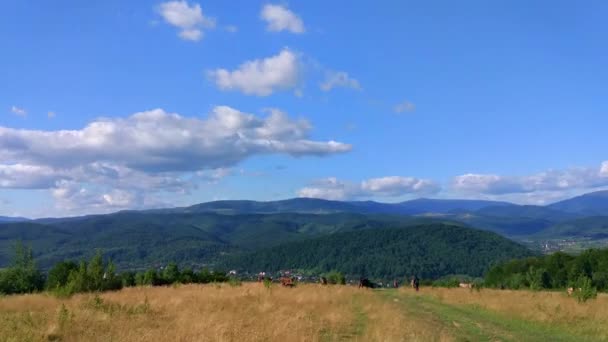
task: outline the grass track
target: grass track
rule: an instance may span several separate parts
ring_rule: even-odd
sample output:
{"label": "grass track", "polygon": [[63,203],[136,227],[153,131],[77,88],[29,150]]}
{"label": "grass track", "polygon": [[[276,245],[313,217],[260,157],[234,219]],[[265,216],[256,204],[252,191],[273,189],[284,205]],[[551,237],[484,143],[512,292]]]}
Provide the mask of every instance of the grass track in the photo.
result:
{"label": "grass track", "polygon": [[443,331],[452,336],[458,341],[582,341],[600,341],[592,338],[574,335],[557,327],[542,323],[529,321],[513,317],[509,317],[480,307],[476,305],[454,305],[443,303],[434,297],[420,293],[389,290],[378,290],[378,295],[400,307],[405,314],[415,320],[424,320],[433,324],[439,331]]}

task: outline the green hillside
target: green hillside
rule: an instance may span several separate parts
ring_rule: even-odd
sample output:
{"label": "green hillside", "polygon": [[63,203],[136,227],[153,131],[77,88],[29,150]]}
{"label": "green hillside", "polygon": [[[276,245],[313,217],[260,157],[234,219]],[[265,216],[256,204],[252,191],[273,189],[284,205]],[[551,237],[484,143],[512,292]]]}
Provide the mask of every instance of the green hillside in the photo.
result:
{"label": "green hillside", "polygon": [[435,278],[450,274],[467,274],[473,276],[481,276],[492,264],[514,258],[534,255],[531,251],[520,245],[496,234],[455,225],[443,224],[425,224],[406,228],[397,228],[366,230],[333,234],[328,236],[286,244],[230,258],[226,262],[226,266],[247,272],[272,271],[291,269],[302,269],[322,272],[337,270],[352,276],[366,276],[387,279],[415,275],[425,278]]}
{"label": "green hillside", "polygon": [[89,258],[99,248],[122,269],[135,269],[163,264],[172,261],[185,265],[198,266],[215,263],[220,257],[238,252],[247,252],[280,244],[345,231],[385,228],[398,225],[428,222],[430,219],[398,216],[366,216],[358,214],[341,213],[322,215],[285,213],[268,215],[259,214],[225,215],[210,213],[166,214],[155,213],[124,212],[116,214],[92,216],[75,219],[46,221],[46,224],[29,222],[0,224],[0,267],[7,264],[11,253],[11,244],[18,239],[33,247],[38,263],[43,269],[65,259]]}
{"label": "green hillside", "polygon": [[590,217],[586,217],[573,220],[570,220],[558,223],[538,233],[536,236],[546,238],[560,238],[583,237],[599,239],[604,239],[608,238],[608,216],[594,216]]}

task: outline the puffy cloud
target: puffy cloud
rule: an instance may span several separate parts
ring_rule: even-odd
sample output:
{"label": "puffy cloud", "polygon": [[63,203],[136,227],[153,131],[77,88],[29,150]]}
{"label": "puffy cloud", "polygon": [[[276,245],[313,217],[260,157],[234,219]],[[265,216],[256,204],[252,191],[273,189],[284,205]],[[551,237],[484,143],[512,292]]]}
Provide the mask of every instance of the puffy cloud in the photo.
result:
{"label": "puffy cloud", "polygon": [[238,90],[248,95],[267,96],[280,89],[286,89],[295,88],[299,82],[300,72],[300,64],[297,55],[288,49],[284,49],[277,55],[262,59],[258,59],[244,62],[235,70],[231,71],[224,69],[218,69],[208,72],[209,76],[213,80],[217,87],[223,90]]}
{"label": "puffy cloud", "polygon": [[62,172],[47,166],[29,165],[16,163],[18,164],[14,164],[4,165],[0,164],[0,188],[33,189],[50,188],[59,180],[66,177]]}
{"label": "puffy cloud", "polygon": [[362,89],[359,83],[356,79],[350,77],[347,72],[338,71],[340,72],[332,71],[327,71],[326,74],[325,80],[320,84],[320,88],[324,91],[329,91],[337,87],[342,87],[354,89],[358,90]]}
{"label": "puffy cloud", "polygon": [[262,118],[224,106],[214,108],[207,118],[188,118],[159,109],[137,113],[125,118],[98,119],[80,130],[42,131],[0,127],[0,188],[33,189],[50,189],[60,209],[68,212],[81,210],[100,212],[122,208],[140,208],[160,205],[155,195],[166,193],[187,193],[203,182],[213,183],[230,174],[230,167],[252,156],[268,154],[286,154],[294,156],[316,155],[320,156],[350,151],[351,145],[333,141],[315,141],[308,138],[312,126],[305,119],[294,120],[278,109],[270,109],[266,117]]}
{"label": "puffy cloud", "polygon": [[397,113],[412,112],[416,109],[414,104],[408,101],[405,101],[395,105],[394,110]]}
{"label": "puffy cloud", "polygon": [[168,2],[162,3],[158,6],[157,11],[167,23],[176,27],[180,28],[179,37],[185,40],[198,41],[203,37],[203,28],[215,28],[215,19],[204,16],[200,5],[195,3],[191,5],[184,1],[170,1]]}
{"label": "puffy cloud", "polygon": [[457,191],[472,193],[495,195],[516,194],[540,192],[562,191],[576,189],[587,189],[608,186],[608,162],[604,162],[599,170],[596,168],[573,168],[565,170],[551,170],[528,176],[503,176],[491,174],[467,174],[455,177],[452,181],[452,188]]}
{"label": "puffy cloud", "polygon": [[285,113],[275,110],[265,119],[225,106],[217,106],[207,119],[188,118],[159,109],[138,113],[126,118],[100,119],[91,123],[81,130],[46,131],[24,130],[0,127],[0,157],[4,160],[16,160],[26,164],[70,167],[97,162],[110,162],[126,166],[133,169],[151,171],[192,171],[200,169],[213,169],[231,166],[253,155],[277,153],[296,156],[311,155],[324,155],[350,151],[350,145],[333,141],[314,141],[306,139],[312,126],[304,120],[292,120]]}
{"label": "puffy cloud", "polygon": [[387,176],[389,177],[374,178],[361,182],[361,189],[366,192],[383,196],[400,196],[404,194],[413,193],[422,194],[427,193],[437,193],[441,188],[434,182],[430,180],[413,178],[411,177]]}
{"label": "puffy cloud", "polygon": [[440,186],[436,183],[430,180],[409,177],[391,176],[386,177],[374,178],[363,181],[359,183],[354,183],[342,181],[334,177],[327,178],[315,181],[309,186],[303,188],[298,191],[298,196],[303,197],[321,198],[332,200],[348,200],[364,198],[383,197],[397,197],[411,194],[422,195],[434,194],[440,190]]}
{"label": "puffy cloud", "polygon": [[259,17],[267,23],[267,30],[273,32],[288,31],[299,34],[305,32],[305,28],[302,20],[293,12],[286,7],[281,5],[267,4],[263,6]]}
{"label": "puffy cloud", "polygon": [[12,106],[11,108],[11,112],[16,115],[22,117],[28,116],[27,115],[27,111],[24,109],[16,106]]}

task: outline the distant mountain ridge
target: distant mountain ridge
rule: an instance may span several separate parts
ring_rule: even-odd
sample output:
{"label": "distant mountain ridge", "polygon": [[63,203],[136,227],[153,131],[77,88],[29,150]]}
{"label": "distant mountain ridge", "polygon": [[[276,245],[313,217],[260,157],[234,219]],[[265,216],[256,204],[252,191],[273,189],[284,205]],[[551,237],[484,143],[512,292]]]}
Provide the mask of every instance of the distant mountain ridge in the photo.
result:
{"label": "distant mountain ridge", "polygon": [[182,213],[194,213],[213,212],[225,214],[264,213],[294,212],[299,213],[321,214],[341,212],[347,212],[367,214],[384,214],[417,215],[427,213],[448,213],[456,211],[474,211],[486,207],[516,206],[507,202],[475,200],[426,199],[422,198],[396,203],[384,203],[372,201],[339,201],[311,198],[294,198],[283,200],[262,202],[247,200],[226,200],[201,203],[186,207],[154,210],[159,212]]}
{"label": "distant mountain ridge", "polygon": [[4,216],[0,216],[0,223],[11,222],[21,222],[30,220],[28,218],[20,217],[14,217]]}
{"label": "distant mountain ridge", "polygon": [[558,202],[549,205],[548,208],[581,215],[592,216],[608,216],[608,190],[606,191],[600,191],[589,193],[579,196]]}
{"label": "distant mountain ridge", "polygon": [[336,201],[308,198],[296,198],[269,202],[247,201],[215,201],[184,207],[137,211],[131,210],[102,215],[29,220],[21,218],[0,218],[0,267],[7,264],[11,245],[14,241],[20,240],[33,246],[41,266],[45,267],[57,261],[87,257],[99,247],[122,268],[138,267],[170,261],[187,262],[195,266],[214,262],[222,255],[259,249],[339,233],[369,229],[382,229],[405,225],[435,223],[456,224],[489,231],[520,241],[544,241],[548,239],[608,239],[608,191],[588,194],[545,206],[520,205],[504,202],[476,200],[419,199],[395,203],[383,203],[371,201]]}
{"label": "distant mountain ridge", "polygon": [[[514,216],[541,219],[547,218],[551,221],[574,218],[584,216],[608,216],[608,191],[599,191],[568,199],[544,206],[532,205],[522,205],[501,201],[457,199],[437,199],[421,198],[395,203],[387,203],[372,201],[341,201],[312,198],[294,198],[282,200],[270,201],[238,200],[225,200],[206,202],[183,207],[142,210],[126,210],[126,212],[167,213],[199,213],[238,214],[306,213],[311,214],[323,214],[344,212],[366,214],[387,214],[406,215],[475,213],[485,216],[493,216],[497,217]],[[60,220],[77,220],[95,215],[87,215],[79,217],[53,218],[36,219],[35,221],[50,222]],[[16,222],[30,220],[22,217],[6,217],[0,216],[0,222]]]}

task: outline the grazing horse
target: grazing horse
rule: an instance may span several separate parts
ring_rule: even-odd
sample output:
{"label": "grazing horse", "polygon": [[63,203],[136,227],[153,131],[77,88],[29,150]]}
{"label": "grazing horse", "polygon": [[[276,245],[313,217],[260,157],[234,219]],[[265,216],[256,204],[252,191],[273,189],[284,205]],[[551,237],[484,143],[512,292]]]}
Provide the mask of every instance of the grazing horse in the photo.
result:
{"label": "grazing horse", "polygon": [[416,290],[417,291],[419,291],[419,280],[417,276],[414,276],[411,280],[410,284],[412,288]]}
{"label": "grazing horse", "polygon": [[291,277],[281,277],[280,280],[281,285],[287,287],[294,287],[295,285],[294,279]]}
{"label": "grazing horse", "polygon": [[459,287],[462,288],[467,288],[471,289],[475,286],[474,285],[473,283],[465,283],[461,282],[460,284],[459,282]]}
{"label": "grazing horse", "polygon": [[374,288],[375,286],[369,279],[365,278],[360,278],[359,285],[358,287],[361,288]]}

